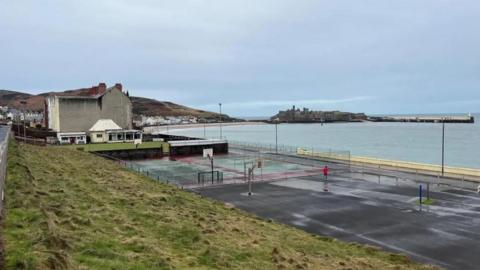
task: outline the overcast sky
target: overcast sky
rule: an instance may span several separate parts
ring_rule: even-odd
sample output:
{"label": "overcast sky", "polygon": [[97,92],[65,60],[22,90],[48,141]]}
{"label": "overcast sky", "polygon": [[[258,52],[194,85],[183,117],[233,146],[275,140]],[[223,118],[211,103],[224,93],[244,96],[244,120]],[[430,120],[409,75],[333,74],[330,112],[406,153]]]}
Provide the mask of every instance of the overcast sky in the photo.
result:
{"label": "overcast sky", "polygon": [[119,81],[134,95],[171,101],[203,109],[218,110],[218,102],[222,102],[224,112],[236,116],[255,116],[272,115],[278,110],[296,105],[319,109],[333,109],[372,113],[399,113],[480,112],[480,0],[327,0],[214,0],[210,1],[112,0],[0,0],[0,89],[23,90],[32,93],[80,88],[104,82],[110,85]]}

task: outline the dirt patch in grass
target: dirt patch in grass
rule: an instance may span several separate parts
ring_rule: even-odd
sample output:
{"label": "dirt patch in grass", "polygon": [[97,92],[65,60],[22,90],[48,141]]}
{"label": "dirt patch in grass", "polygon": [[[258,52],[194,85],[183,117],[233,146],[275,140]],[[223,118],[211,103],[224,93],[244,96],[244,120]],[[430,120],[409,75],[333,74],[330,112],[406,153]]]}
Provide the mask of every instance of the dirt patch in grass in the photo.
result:
{"label": "dirt patch in grass", "polygon": [[344,243],[331,238],[312,235],[291,227],[264,220],[227,205],[204,198],[155,181],[125,169],[112,162],[88,153],[60,147],[38,147],[11,143],[9,152],[6,212],[4,231],[6,254],[6,266],[10,269],[329,269],[435,269],[431,267],[413,263],[406,257],[355,244]]}

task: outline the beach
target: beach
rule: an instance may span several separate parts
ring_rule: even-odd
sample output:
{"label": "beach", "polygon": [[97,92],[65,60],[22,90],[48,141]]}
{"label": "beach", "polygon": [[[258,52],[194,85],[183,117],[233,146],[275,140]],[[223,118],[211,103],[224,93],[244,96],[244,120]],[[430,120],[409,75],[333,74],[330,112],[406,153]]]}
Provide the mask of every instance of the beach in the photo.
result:
{"label": "beach", "polygon": [[215,123],[204,123],[188,124],[170,125],[154,126],[144,127],[143,130],[147,134],[170,131],[169,132],[180,130],[191,129],[197,129],[210,128],[208,129],[215,128],[219,128],[220,126],[224,127],[239,126],[246,126],[269,125],[264,122],[256,121],[254,122],[237,122]]}

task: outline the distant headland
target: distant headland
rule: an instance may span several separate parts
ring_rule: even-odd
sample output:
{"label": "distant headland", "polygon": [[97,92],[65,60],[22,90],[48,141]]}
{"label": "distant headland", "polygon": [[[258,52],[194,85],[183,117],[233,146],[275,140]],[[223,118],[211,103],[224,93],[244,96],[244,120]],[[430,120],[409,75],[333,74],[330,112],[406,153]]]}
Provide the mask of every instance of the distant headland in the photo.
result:
{"label": "distant headland", "polygon": [[277,114],[269,119],[273,122],[290,123],[321,123],[344,122],[356,122],[367,121],[368,119],[367,115],[363,113],[356,113],[336,111],[317,111],[311,110],[307,108],[300,109],[293,106],[292,108],[285,111],[281,111]]}
{"label": "distant headland", "polygon": [[270,122],[275,123],[323,123],[346,122],[399,122],[422,123],[474,123],[475,121],[474,116],[470,115],[442,116],[437,115],[433,116],[368,116],[364,113],[357,113],[337,111],[316,111],[305,108],[300,109],[293,106],[292,108],[284,111],[279,111],[279,113],[270,118]]}

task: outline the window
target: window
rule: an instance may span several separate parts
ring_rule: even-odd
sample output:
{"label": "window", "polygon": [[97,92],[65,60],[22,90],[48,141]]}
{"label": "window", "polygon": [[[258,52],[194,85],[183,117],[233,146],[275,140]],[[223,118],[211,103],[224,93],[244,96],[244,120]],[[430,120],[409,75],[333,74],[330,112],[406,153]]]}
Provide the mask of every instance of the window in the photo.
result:
{"label": "window", "polygon": [[96,138],[103,138],[103,134],[96,134]]}
{"label": "window", "polygon": [[140,139],[140,134],[138,133],[135,134],[135,139]]}
{"label": "window", "polygon": [[69,138],[67,137],[61,137],[61,140],[64,141],[68,141]]}

